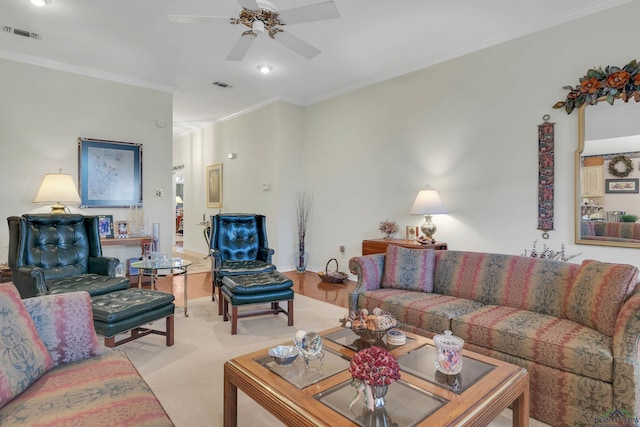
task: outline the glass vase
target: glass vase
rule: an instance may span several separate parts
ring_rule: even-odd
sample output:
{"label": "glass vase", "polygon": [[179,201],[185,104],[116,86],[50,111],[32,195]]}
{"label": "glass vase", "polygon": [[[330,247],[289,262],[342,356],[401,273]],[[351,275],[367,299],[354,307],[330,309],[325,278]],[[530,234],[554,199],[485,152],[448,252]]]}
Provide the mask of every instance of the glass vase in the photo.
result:
{"label": "glass vase", "polygon": [[388,385],[383,385],[379,386],[373,385],[369,387],[371,387],[372,394],[374,401],[374,409],[385,407],[385,397],[387,393]]}
{"label": "glass vase", "polygon": [[309,257],[309,256],[308,252],[301,252],[299,251],[294,254],[294,261],[295,267],[297,272],[302,273],[306,271],[308,263]]}

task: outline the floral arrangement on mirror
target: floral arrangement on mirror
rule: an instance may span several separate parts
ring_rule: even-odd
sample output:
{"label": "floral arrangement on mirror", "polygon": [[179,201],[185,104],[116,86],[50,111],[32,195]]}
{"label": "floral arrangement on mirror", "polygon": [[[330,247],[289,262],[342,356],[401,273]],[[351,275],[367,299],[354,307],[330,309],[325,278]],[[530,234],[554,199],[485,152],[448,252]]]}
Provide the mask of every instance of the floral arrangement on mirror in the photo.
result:
{"label": "floral arrangement on mirror", "polygon": [[572,259],[577,257],[583,253],[581,252],[576,254],[570,255],[566,255],[565,250],[565,245],[561,243],[561,247],[560,251],[553,251],[544,243],[541,251],[538,251],[536,247],[537,243],[537,240],[534,240],[532,248],[529,253],[525,248],[524,254],[520,255],[528,257],[547,259],[566,262]]}
{"label": "floral arrangement on mirror", "polygon": [[390,384],[400,379],[400,368],[397,360],[390,352],[383,348],[377,346],[373,346],[357,352],[352,359],[348,369],[353,378],[351,385],[357,389],[357,393],[349,405],[349,410],[364,392],[365,405],[373,412],[374,407],[384,406],[384,402],[383,398],[386,393],[386,387]]}
{"label": "floral arrangement on mirror", "polygon": [[579,79],[580,84],[574,87],[565,85],[562,89],[569,90],[566,100],[557,102],[553,107],[555,109],[564,108],[569,115],[574,108],[578,108],[585,104],[595,105],[601,100],[606,100],[609,104],[613,105],[615,99],[618,98],[626,102],[631,98],[640,103],[640,64],[635,60],[633,60],[621,68],[616,66],[607,66],[604,70],[600,67],[588,70],[586,75]]}
{"label": "floral arrangement on mirror", "polygon": [[384,234],[384,238],[386,239],[390,239],[394,234],[398,232],[399,228],[398,224],[397,223],[393,221],[385,220],[380,223],[379,230]]}

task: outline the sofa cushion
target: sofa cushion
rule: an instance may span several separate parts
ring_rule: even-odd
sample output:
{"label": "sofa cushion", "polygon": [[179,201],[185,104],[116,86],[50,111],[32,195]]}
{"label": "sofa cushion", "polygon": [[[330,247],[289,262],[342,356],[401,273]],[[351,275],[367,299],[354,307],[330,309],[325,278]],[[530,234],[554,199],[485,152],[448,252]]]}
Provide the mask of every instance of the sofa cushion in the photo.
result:
{"label": "sofa cushion", "polygon": [[56,366],[104,353],[105,349],[100,343],[96,334],[93,323],[90,295],[86,292],[72,292],[55,295],[48,295],[36,298],[28,298],[23,301],[33,320],[39,336],[43,341],[53,359]]}
{"label": "sofa cushion", "polygon": [[436,251],[436,265],[434,281],[434,293],[449,295],[481,302],[487,305],[503,305],[555,316],[562,317],[563,307],[580,266],[579,264],[529,257],[509,255],[456,251]]}
{"label": "sofa cushion", "polygon": [[0,284],[0,408],[26,389],[53,366],[53,361],[43,342],[38,335],[36,328],[21,299],[18,291],[13,284],[9,283]]}
{"label": "sofa cushion", "polygon": [[613,367],[612,338],[591,328],[570,320],[509,307],[492,305],[479,308],[475,311],[452,319],[452,332],[470,344],[488,348],[562,370],[612,383]]}
{"label": "sofa cushion", "polygon": [[374,291],[366,291],[359,294],[357,306],[371,310],[378,307],[391,314],[401,323],[415,326],[421,329],[437,333],[441,333],[451,328],[450,322],[452,318],[475,310],[483,305],[478,302],[455,297],[417,291],[413,291],[388,288]]}
{"label": "sofa cushion", "polygon": [[385,258],[384,274],[382,280],[381,287],[414,290],[425,292],[432,292],[435,266],[435,256],[433,250],[410,249],[395,245],[388,245]]}
{"label": "sofa cushion", "polygon": [[174,426],[149,387],[140,376],[136,369],[123,351],[115,350],[105,354],[58,367],[49,371],[32,386],[0,410],[0,425],[65,427],[74,426],[109,427],[118,426]]}
{"label": "sofa cushion", "polygon": [[635,287],[638,275],[638,269],[632,265],[622,264],[606,263],[590,260],[585,259],[571,288],[565,311],[565,317],[595,329],[609,336],[613,335],[615,323],[624,301],[631,293]]}

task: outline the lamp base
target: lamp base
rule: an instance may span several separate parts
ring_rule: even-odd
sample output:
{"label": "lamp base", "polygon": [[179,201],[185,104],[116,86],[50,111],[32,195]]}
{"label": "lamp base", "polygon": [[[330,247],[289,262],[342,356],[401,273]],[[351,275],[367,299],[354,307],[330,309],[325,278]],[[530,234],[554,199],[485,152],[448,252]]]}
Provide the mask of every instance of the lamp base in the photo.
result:
{"label": "lamp base", "polygon": [[66,213],[66,206],[62,204],[58,203],[56,204],[51,206],[51,213],[54,214],[62,214]]}
{"label": "lamp base", "polygon": [[433,236],[437,230],[437,229],[436,225],[432,223],[432,215],[426,214],[425,217],[425,223],[421,226],[421,230],[422,232],[426,237],[428,239],[435,241],[434,237]]}

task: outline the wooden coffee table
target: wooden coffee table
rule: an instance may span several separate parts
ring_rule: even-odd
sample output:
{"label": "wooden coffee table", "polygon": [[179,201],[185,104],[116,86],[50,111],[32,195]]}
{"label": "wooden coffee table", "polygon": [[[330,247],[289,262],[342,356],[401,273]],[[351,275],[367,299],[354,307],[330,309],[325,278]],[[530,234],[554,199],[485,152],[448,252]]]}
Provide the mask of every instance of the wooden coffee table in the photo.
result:
{"label": "wooden coffee table", "polygon": [[361,344],[357,336],[347,329],[337,327],[322,332],[324,357],[310,361],[307,368],[302,355],[289,367],[277,366],[267,354],[268,348],[232,359],[224,364],[224,427],[237,426],[237,389],[242,391],[285,424],[291,426],[364,426],[396,423],[400,426],[434,426],[465,425],[482,426],[488,424],[511,404],[513,413],[513,426],[529,426],[529,378],[526,370],[517,366],[465,350],[462,373],[455,376],[445,376],[435,370],[433,340],[406,332],[408,340],[405,345],[387,348],[398,358],[401,368],[401,379],[389,386],[384,409],[371,413],[364,406],[362,399],[349,411],[348,406],[356,391],[350,385],[351,377],[348,371],[349,361]]}

